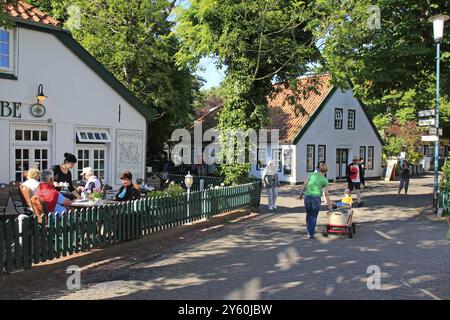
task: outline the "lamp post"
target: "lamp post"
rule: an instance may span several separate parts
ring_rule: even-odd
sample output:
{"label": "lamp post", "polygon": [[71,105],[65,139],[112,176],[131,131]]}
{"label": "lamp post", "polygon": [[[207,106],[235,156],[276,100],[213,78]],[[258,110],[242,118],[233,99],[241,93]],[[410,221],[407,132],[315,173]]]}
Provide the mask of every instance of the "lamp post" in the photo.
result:
{"label": "lamp post", "polygon": [[190,191],[191,186],[192,188],[193,182],[193,177],[194,176],[190,175],[190,171],[187,172],[189,173],[185,176],[185,180],[184,181],[187,188],[187,202],[188,200],[187,209],[187,215],[188,219],[190,215],[189,212],[190,207],[189,209]]}
{"label": "lamp post", "polygon": [[[436,119],[435,124],[436,129],[437,137],[439,137],[439,106],[440,98],[439,94],[440,78],[440,43],[442,42],[444,31],[444,25],[445,21],[449,19],[449,16],[440,14],[441,15],[435,15],[428,20],[433,23],[434,40],[436,44],[437,53],[436,58],[436,106],[435,115]],[[434,208],[437,213],[438,207],[438,171],[439,149],[439,138],[437,138],[435,142],[434,163]]]}

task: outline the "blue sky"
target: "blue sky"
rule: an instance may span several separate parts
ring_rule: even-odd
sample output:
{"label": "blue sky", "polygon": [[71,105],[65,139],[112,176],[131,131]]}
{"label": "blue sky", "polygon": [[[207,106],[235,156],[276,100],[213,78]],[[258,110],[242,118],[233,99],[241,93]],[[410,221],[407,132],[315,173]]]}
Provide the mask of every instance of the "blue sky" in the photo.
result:
{"label": "blue sky", "polygon": [[204,90],[208,89],[212,87],[217,87],[225,77],[224,69],[218,70],[214,63],[214,58],[202,58],[200,62],[199,71],[195,72],[201,77],[207,81],[202,88]]}

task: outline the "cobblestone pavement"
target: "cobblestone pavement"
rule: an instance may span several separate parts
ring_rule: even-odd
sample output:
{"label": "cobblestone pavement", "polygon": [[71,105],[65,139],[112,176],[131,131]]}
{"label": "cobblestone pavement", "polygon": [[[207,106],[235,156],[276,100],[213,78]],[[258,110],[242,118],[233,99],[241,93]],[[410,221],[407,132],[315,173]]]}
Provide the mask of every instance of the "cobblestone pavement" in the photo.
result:
{"label": "cobblestone pavement", "polygon": [[[445,239],[448,227],[444,222],[427,217],[426,211],[431,205],[432,176],[412,178],[409,198],[396,199],[397,182],[371,181],[363,193],[364,206],[355,210],[356,234],[353,239],[333,236],[325,238],[318,232],[316,239],[306,240],[304,207],[297,199],[298,187],[284,186],[280,191],[277,213],[268,213],[264,195],[260,216],[235,223],[231,223],[205,236],[181,243],[156,256],[147,254],[144,249],[135,255],[135,259],[120,263],[108,262],[87,268],[81,272],[82,290],[71,291],[60,287],[46,287],[34,294],[20,297],[28,299],[450,299],[450,242]],[[381,288],[373,290],[368,289],[367,280],[370,275],[366,270],[373,264],[381,269]],[[332,199],[339,199],[344,188],[344,184],[333,184]],[[319,225],[327,222],[324,209],[320,214]]]}

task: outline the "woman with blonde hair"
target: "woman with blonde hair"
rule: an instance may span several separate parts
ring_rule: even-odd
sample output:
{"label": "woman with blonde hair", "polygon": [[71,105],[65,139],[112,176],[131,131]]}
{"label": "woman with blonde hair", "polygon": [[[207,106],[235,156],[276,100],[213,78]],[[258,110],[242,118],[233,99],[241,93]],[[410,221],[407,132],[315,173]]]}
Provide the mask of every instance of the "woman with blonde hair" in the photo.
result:
{"label": "woman with blonde hair", "polygon": [[324,176],[327,172],[328,168],[326,163],[322,163],[319,167],[319,172],[312,173],[306,180],[301,189],[300,196],[301,201],[304,197],[304,202],[306,213],[306,221],[308,237],[310,239],[314,238],[315,229],[317,221],[318,214],[320,210],[321,204],[321,196],[323,191],[325,196],[329,211],[332,211],[332,206],[329,198],[328,183],[329,185],[328,179]]}
{"label": "woman with blonde hair", "polygon": [[276,205],[277,191],[277,187],[280,186],[278,178],[278,168],[276,162],[273,160],[269,160],[263,172],[262,179],[263,187],[267,188],[268,198],[269,210],[271,211],[277,209]]}
{"label": "woman with blonde hair", "polygon": [[32,191],[33,195],[36,189],[37,189],[39,185],[39,181],[38,180],[40,175],[40,171],[36,168],[32,168],[28,170],[27,175],[27,179],[22,185],[27,187]]}

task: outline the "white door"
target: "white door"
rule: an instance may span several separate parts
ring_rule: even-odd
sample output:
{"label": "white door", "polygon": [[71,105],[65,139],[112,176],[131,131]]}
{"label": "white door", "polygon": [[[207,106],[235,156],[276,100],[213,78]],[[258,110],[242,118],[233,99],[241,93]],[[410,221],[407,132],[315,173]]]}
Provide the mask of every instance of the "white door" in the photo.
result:
{"label": "white door", "polygon": [[77,168],[76,175],[78,180],[82,171],[84,167],[92,167],[94,170],[94,174],[104,183],[106,183],[108,179],[106,167],[106,147],[103,145],[77,145]]}
{"label": "white door", "polygon": [[50,136],[50,128],[45,126],[13,125],[12,132],[13,136],[11,150],[12,148],[11,159],[11,180],[22,182],[25,180],[25,173],[31,168],[35,167],[41,170],[48,169],[50,166],[51,153]]}

